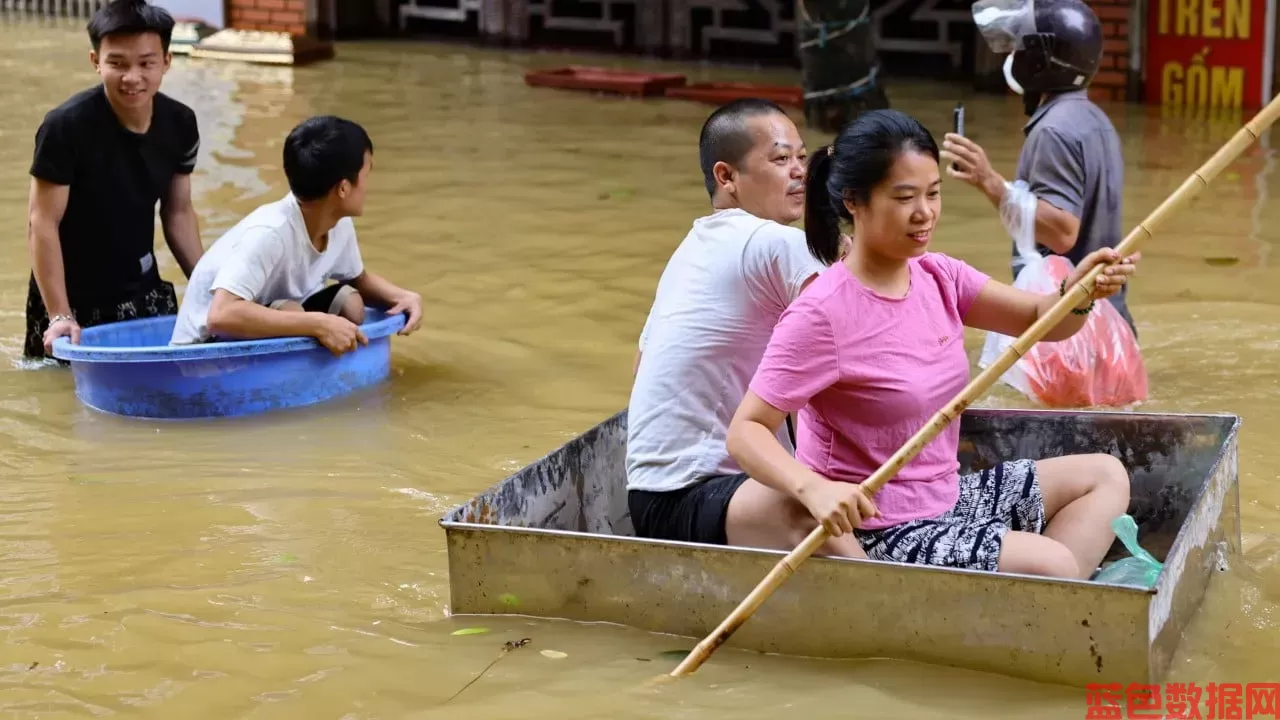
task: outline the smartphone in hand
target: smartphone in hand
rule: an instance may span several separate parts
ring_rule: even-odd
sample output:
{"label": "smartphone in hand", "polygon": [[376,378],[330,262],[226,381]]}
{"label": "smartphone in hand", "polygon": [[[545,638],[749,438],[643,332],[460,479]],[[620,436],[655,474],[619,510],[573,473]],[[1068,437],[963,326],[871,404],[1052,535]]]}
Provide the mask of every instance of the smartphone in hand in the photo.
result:
{"label": "smartphone in hand", "polygon": [[[954,134],[964,136],[964,105],[960,101],[953,110],[953,130]],[[955,163],[952,163],[951,168],[957,170]]]}

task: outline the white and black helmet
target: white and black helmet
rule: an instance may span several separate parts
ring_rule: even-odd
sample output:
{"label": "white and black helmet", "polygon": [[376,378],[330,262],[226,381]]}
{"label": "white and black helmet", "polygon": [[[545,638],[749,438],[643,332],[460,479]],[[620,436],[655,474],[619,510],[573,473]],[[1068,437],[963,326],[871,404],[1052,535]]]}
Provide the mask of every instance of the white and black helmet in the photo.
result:
{"label": "white and black helmet", "polygon": [[1041,94],[1087,88],[1098,70],[1103,48],[1101,25],[1095,12],[1081,0],[979,0],[971,7],[975,22],[991,50],[996,53],[1009,53],[1005,66],[1006,80],[1015,91],[1038,98]]}

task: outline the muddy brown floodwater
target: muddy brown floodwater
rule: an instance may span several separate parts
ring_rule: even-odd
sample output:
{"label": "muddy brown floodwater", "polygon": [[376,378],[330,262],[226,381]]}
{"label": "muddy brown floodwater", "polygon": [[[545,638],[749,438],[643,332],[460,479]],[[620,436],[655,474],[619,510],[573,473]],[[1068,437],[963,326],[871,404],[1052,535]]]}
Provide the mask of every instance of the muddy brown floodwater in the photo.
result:
{"label": "muddy brown floodwater", "polygon": [[[527,67],[563,64],[570,58],[419,44],[343,44],[339,61],[295,70],[176,60],[163,89],[197,109],[204,140],[194,185],[206,245],[252,208],[287,192],[279,163],[282,139],[293,124],[312,113],[338,113],[365,123],[377,146],[367,213],[357,224],[366,263],[425,297],[424,330],[394,342],[394,378],[375,392],[315,408],[232,422],[165,424],[104,417],[77,404],[69,372],[20,362],[26,280],[25,210],[33,135],[44,112],[94,81],[80,27],[0,23],[0,341],[0,468],[0,707],[6,717],[299,718],[750,718],[851,716],[885,718],[1084,717],[1084,692],[946,668],[880,660],[842,663],[722,651],[694,677],[652,693],[634,686],[675,664],[658,654],[693,643],[614,627],[516,619],[488,622],[489,635],[451,636],[465,622],[448,618],[447,565],[439,517],[448,509],[626,405],[635,341],[666,258],[707,204],[697,168],[696,136],[709,107],[685,102],[638,102],[526,87],[520,76]],[[1130,295],[1151,377],[1150,411],[1240,413],[1240,473],[1246,555],[1215,582],[1176,659],[1171,679],[1202,682],[1280,681],[1277,626],[1280,433],[1280,259],[1270,255],[1279,234],[1273,152],[1256,145],[1151,240]],[[1125,228],[1133,227],[1238,128],[1244,117],[1163,118],[1158,109],[1110,106],[1126,152]],[[944,85],[896,82],[889,88],[894,106],[916,115],[938,135],[949,128],[952,106],[965,99],[968,130],[1006,174],[1013,168],[1023,119],[1016,98],[959,97]],[[948,181],[935,246],[1006,278],[1010,244],[990,206],[971,188]],[[689,68],[695,78],[795,82],[790,74]],[[496,657],[503,641],[532,637],[448,706],[440,704]],[[998,391],[983,404],[1026,405],[1009,391]],[[169,253],[160,251],[164,275],[182,279]],[[975,361],[982,338],[972,333],[967,344]]]}

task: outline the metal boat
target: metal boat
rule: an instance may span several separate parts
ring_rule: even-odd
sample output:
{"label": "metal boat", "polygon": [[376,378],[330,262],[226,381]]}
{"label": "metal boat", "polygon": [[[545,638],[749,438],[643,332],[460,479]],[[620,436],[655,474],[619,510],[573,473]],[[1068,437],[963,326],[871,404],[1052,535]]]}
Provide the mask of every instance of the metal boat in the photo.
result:
{"label": "metal boat", "polygon": [[[1103,452],[1119,457],[1132,474],[1131,514],[1139,525],[1139,542],[1165,565],[1153,588],[850,559],[810,558],[733,636],[726,647],[778,654],[830,658],[897,658],[965,668],[1077,687],[1096,682],[1160,682],[1213,576],[1241,551],[1237,459],[1238,416],[1101,412],[971,409],[961,416],[960,471],[982,469],[1002,460]],[[625,454],[627,418],[624,410],[446,514],[440,522],[447,536],[452,614],[510,614],[619,624],[698,640],[706,635],[751,591],[784,552],[635,538],[626,503]],[[1117,540],[1108,558],[1126,553]]]}

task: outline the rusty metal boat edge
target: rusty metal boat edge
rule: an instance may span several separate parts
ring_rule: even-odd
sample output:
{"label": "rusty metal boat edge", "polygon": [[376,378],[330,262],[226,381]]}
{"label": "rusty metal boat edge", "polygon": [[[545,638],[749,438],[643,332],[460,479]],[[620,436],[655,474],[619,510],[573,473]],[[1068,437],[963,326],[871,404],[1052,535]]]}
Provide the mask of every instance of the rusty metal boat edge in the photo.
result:
{"label": "rusty metal boat edge", "polygon": [[[1240,419],[1237,415],[970,409],[961,417],[961,464],[964,471],[1017,457],[1045,458],[1080,452],[1105,452],[1119,457],[1132,472],[1131,513],[1139,523],[1141,544],[1166,565],[1154,589],[846,559],[811,558],[729,641],[728,648],[823,658],[896,658],[951,666],[1076,687],[1095,682],[1161,682],[1214,573],[1241,551],[1237,448]],[[625,495],[626,412],[622,411],[449,512],[439,521],[446,535],[453,615],[506,614],[619,624],[657,633],[699,638],[716,625],[775,564],[781,552],[634,538]],[[1117,540],[1112,553],[1124,552]]]}

